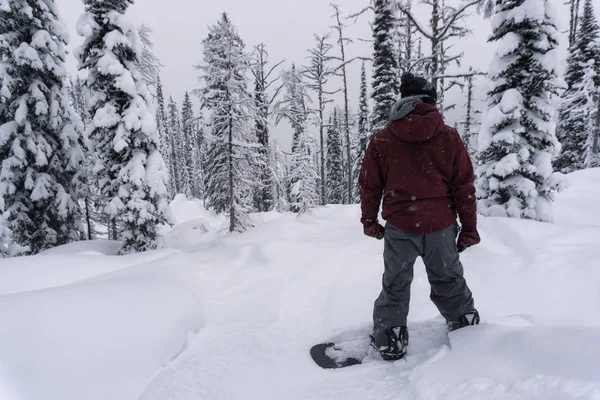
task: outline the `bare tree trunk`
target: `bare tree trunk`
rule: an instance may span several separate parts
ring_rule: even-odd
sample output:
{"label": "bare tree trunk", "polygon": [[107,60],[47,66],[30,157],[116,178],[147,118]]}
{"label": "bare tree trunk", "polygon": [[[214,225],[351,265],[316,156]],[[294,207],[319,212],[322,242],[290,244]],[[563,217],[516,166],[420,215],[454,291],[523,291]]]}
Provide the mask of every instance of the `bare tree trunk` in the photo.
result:
{"label": "bare tree trunk", "polygon": [[345,46],[344,43],[347,39],[343,35],[343,25],[340,19],[340,12],[338,7],[334,6],[337,25],[336,30],[338,31],[339,37],[338,43],[340,47],[341,57],[344,99],[344,125],[346,145],[347,171],[347,196],[346,203],[349,204],[352,202],[352,160],[350,140],[349,115],[349,109],[348,92],[346,68]]}
{"label": "bare tree trunk", "polygon": [[321,191],[321,205],[325,205],[326,203],[325,184],[326,186],[325,175],[325,167],[324,136],[323,103],[323,90],[321,86],[318,93],[319,111],[319,123],[320,145],[320,163]]}
{"label": "bare tree trunk", "polygon": [[87,229],[87,236],[88,240],[92,240],[93,238],[93,228],[90,213],[89,199],[86,197],[84,200],[85,210],[85,214]]}

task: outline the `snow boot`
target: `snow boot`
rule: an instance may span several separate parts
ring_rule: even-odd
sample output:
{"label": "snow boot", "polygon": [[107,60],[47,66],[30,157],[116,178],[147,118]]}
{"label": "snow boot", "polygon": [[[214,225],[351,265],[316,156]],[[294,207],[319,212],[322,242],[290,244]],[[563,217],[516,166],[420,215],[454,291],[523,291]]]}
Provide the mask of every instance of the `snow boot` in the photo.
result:
{"label": "snow boot", "polygon": [[381,356],[385,361],[393,361],[401,359],[406,355],[409,337],[409,334],[406,326],[401,326],[399,327],[391,328],[387,330],[388,343],[383,345],[375,344],[375,338],[371,335],[371,345]]}
{"label": "snow boot", "polygon": [[448,321],[447,323],[448,331],[451,332],[458,329],[462,328],[466,326],[478,325],[480,322],[480,317],[478,311],[473,311],[466,313],[462,316],[456,321]]}

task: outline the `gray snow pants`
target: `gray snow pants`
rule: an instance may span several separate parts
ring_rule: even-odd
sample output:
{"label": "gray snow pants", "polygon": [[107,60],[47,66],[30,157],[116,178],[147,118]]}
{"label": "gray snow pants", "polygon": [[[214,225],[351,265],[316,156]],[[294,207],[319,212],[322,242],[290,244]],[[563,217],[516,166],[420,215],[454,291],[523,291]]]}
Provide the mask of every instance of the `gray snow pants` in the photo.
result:
{"label": "gray snow pants", "polygon": [[387,330],[394,327],[407,325],[410,297],[410,288],[413,278],[413,267],[417,257],[422,256],[431,287],[430,297],[443,317],[448,321],[454,321],[467,312],[475,310],[472,294],[463,276],[463,267],[459,259],[456,243],[458,231],[458,223],[438,232],[422,235],[409,234],[387,223],[385,231],[384,263],[385,267],[382,282],[382,292],[375,302],[374,311],[374,329],[373,333],[376,343],[383,345],[387,344]]}

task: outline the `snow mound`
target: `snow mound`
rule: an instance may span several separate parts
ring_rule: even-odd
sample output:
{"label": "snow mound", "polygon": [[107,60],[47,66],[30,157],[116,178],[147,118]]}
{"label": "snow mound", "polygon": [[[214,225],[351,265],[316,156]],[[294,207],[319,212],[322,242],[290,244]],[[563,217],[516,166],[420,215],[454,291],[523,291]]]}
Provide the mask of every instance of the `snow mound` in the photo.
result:
{"label": "snow mound", "polygon": [[66,285],[86,279],[136,265],[144,264],[172,256],[176,252],[172,250],[155,251],[127,256],[116,256],[121,245],[119,241],[84,241],[57,247],[43,252],[35,256],[0,259],[0,296],[4,295],[55,287]]}
{"label": "snow mound", "polygon": [[225,221],[224,217],[216,214],[212,211],[208,211],[203,205],[202,201],[196,199],[188,200],[184,194],[178,194],[170,204],[169,208],[175,224],[180,224],[191,220],[200,219],[208,222],[213,227],[218,228],[222,226]]}
{"label": "snow mound", "polygon": [[12,387],[11,400],[30,399],[62,400],[67,399],[105,400],[110,399],[136,399],[156,371],[171,361],[184,349],[189,333],[198,331],[205,324],[198,291],[188,284],[190,277],[186,269],[156,265],[142,265],[111,273],[73,285],[0,297],[0,313],[3,327],[0,332],[0,387]]}
{"label": "snow mound", "polygon": [[467,392],[469,399],[557,399],[580,398],[593,399],[600,395],[600,371],[597,367],[600,359],[600,328],[556,326],[543,326],[529,320],[519,321],[523,317],[508,317],[488,322],[476,327],[470,327],[450,334],[452,349],[446,356],[435,362],[426,364],[416,369],[413,374],[417,398],[464,399]]}

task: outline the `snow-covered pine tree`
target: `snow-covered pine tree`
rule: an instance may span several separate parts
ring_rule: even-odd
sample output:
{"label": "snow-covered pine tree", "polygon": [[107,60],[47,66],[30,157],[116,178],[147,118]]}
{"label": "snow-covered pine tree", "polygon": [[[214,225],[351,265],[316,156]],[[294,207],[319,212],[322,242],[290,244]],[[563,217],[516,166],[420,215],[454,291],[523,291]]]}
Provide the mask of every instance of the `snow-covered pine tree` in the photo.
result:
{"label": "snow-covered pine tree", "polygon": [[374,106],[370,126],[372,134],[384,128],[388,123],[390,111],[394,104],[399,93],[398,61],[393,40],[396,21],[393,6],[393,0],[373,0],[374,20],[372,27],[374,40],[373,68],[372,81],[372,91],[371,95],[374,102]]}
{"label": "snow-covered pine tree", "polygon": [[259,144],[258,155],[255,163],[258,169],[259,178],[256,182],[254,190],[254,205],[257,210],[262,212],[271,211],[274,207],[274,179],[270,165],[269,126],[269,118],[271,114],[271,107],[280,89],[275,90],[274,96],[269,95],[268,90],[273,84],[279,80],[279,77],[272,79],[271,76],[275,70],[284,62],[282,61],[269,68],[269,56],[265,44],[261,44],[255,47],[254,55],[255,61],[252,71],[255,81],[254,98],[255,104],[258,114],[255,124],[256,136]]}
{"label": "snow-covered pine tree", "polygon": [[186,196],[197,199],[201,198],[201,191],[198,183],[197,176],[202,172],[198,170],[199,160],[199,153],[197,133],[197,122],[194,115],[192,103],[188,92],[186,91],[182,107],[181,120],[182,132],[183,168],[186,170],[182,177],[188,181],[183,185],[187,191]]}
{"label": "snow-covered pine tree", "polygon": [[83,156],[83,126],[71,104],[66,84],[67,76],[65,67],[67,32],[59,17],[57,7],[53,1],[5,0],[0,5],[0,124],[0,210],[7,221],[4,231],[9,230],[16,245],[25,246],[31,255],[46,249],[80,239],[83,228],[78,200],[81,196]]}
{"label": "snow-covered pine tree", "polygon": [[556,168],[565,174],[586,168],[598,166],[598,157],[596,119],[598,112],[598,97],[600,89],[600,29],[597,22],[591,0],[585,0],[583,14],[580,19],[578,29],[575,40],[570,47],[565,78],[568,88],[562,95],[557,132],[557,137],[562,145],[561,153],[555,161]]}
{"label": "snow-covered pine tree", "polygon": [[188,181],[185,177],[187,172],[185,166],[183,157],[184,151],[184,146],[182,142],[183,136],[179,111],[177,104],[171,95],[168,102],[167,111],[167,128],[166,130],[170,148],[170,170],[174,195],[179,194],[185,194],[186,190],[185,186]]}
{"label": "snow-covered pine tree", "polygon": [[276,142],[271,144],[269,153],[270,159],[269,165],[272,170],[274,193],[274,209],[280,212],[285,212],[289,210],[288,198],[286,188],[286,180],[288,168],[285,157],[285,154],[281,151]]}
{"label": "snow-covered pine tree", "polygon": [[310,99],[301,73],[300,73],[293,64],[291,69],[283,72],[282,77],[285,91],[283,99],[275,104],[275,110],[277,124],[284,118],[289,121],[293,129],[292,154],[286,184],[290,210],[297,213],[304,213],[308,211],[319,203],[318,184],[319,177],[315,161],[315,141],[309,133],[307,128],[308,116],[307,104]]}
{"label": "snow-covered pine tree", "polygon": [[165,101],[162,83],[159,75],[157,76],[156,91],[156,119],[157,131],[159,138],[159,148],[168,172],[168,198],[172,199],[176,193],[176,189],[175,178],[173,169],[171,138],[169,135],[169,124],[167,110],[165,106]]}
{"label": "snow-covered pine tree", "polygon": [[317,100],[316,115],[319,128],[319,146],[320,193],[321,205],[326,205],[327,197],[325,188],[326,182],[325,149],[325,127],[324,114],[326,103],[332,102],[326,96],[332,95],[337,92],[327,91],[325,88],[330,78],[335,72],[329,63],[335,58],[328,53],[332,50],[332,45],[328,43],[329,34],[321,36],[314,34],[316,46],[309,50],[309,65],[303,69],[303,74],[307,80],[307,87],[316,93]]}
{"label": "snow-covered pine tree", "polygon": [[246,75],[250,68],[251,58],[244,50],[244,43],[227,15],[223,14],[221,19],[216,25],[210,26],[208,36],[203,42],[204,65],[200,67],[205,73],[201,78],[204,82],[203,95],[204,105],[210,113],[209,124],[211,131],[206,162],[206,197],[208,206],[220,213],[225,211],[229,218],[229,232],[241,232],[251,226],[249,212],[252,204],[253,166],[250,161],[256,154],[253,137],[255,120],[257,114],[253,98],[247,89],[248,80]]}
{"label": "snow-covered pine tree", "polygon": [[353,172],[353,180],[354,188],[353,192],[354,196],[353,203],[360,203],[360,190],[358,184],[358,180],[364,156],[370,135],[369,122],[369,113],[367,80],[365,64],[364,61],[361,68],[361,75],[360,92],[358,114],[358,135],[354,151]]}
{"label": "snow-covered pine tree", "polygon": [[[102,233],[99,227],[106,224],[106,219],[102,210],[100,193],[96,183],[98,180],[93,171],[93,167],[95,162],[93,149],[91,149],[88,141],[84,139],[82,147],[84,154],[84,165],[82,170],[83,182],[82,194],[81,202],[86,236],[88,240],[92,240],[98,235]],[[87,102],[87,96],[85,92],[80,78],[78,76],[74,84],[72,84],[71,101],[74,109],[83,123],[84,128],[86,131],[90,123],[90,111]]]}
{"label": "snow-covered pine tree", "polygon": [[158,89],[160,69],[163,66],[154,53],[154,46],[150,36],[154,30],[143,24],[137,28],[139,37],[141,42],[141,55],[137,67],[152,96],[156,99]]}
{"label": "snow-covered pine tree", "polygon": [[344,126],[338,122],[338,109],[334,107],[333,116],[329,118],[329,122],[327,132],[327,160],[326,158],[327,174],[326,184],[327,190],[327,204],[342,204],[344,199],[345,183],[344,181],[345,175],[343,168],[343,154],[340,127]]}
{"label": "snow-covered pine tree", "polygon": [[558,88],[553,50],[558,46],[558,32],[556,28],[556,17],[549,0],[504,0],[497,4],[492,22],[493,33],[488,41],[499,43],[488,75],[490,86],[487,108],[483,117],[483,124],[478,140],[480,159],[480,165],[477,169],[477,192],[480,212],[489,216],[504,216],[549,221],[553,220],[551,203],[560,183],[553,173],[552,158],[560,147],[555,135],[555,126],[553,119]]}
{"label": "snow-covered pine tree", "polygon": [[86,85],[91,95],[89,103],[93,117],[89,128],[90,138],[96,157],[95,172],[99,174],[99,187],[106,204],[105,211],[115,226],[118,220],[119,237],[123,240],[122,254],[153,249],[157,247],[157,226],[166,222],[165,213],[167,209],[166,195],[167,173],[162,156],[158,151],[159,139],[156,130],[156,117],[149,112],[149,105],[152,100],[145,83],[137,68],[141,54],[139,37],[135,28],[124,15],[128,7],[132,4],[132,0],[84,0],[85,11],[78,23],[78,32],[86,39],[77,52],[80,70],[88,70]]}

